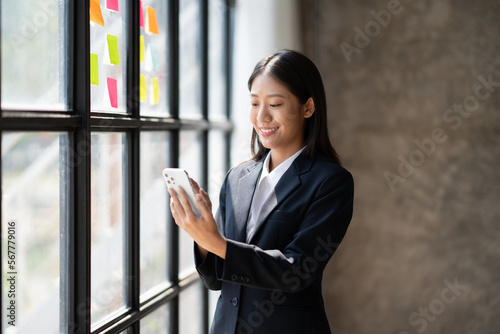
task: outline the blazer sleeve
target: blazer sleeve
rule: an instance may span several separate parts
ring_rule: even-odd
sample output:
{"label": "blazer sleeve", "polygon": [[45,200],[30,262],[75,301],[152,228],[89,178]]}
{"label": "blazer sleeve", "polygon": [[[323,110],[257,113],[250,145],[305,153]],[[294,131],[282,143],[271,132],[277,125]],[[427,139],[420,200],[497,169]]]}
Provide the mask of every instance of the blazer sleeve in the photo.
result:
{"label": "blazer sleeve", "polygon": [[275,289],[287,292],[298,292],[304,290],[320,277],[326,265],[343,238],[352,217],[354,184],[351,174],[346,169],[342,169],[327,177],[319,186],[305,213],[302,221],[292,241],[282,250],[264,250],[254,245],[227,239],[226,260],[215,257],[204,261],[215,270],[215,279],[262,289]]}

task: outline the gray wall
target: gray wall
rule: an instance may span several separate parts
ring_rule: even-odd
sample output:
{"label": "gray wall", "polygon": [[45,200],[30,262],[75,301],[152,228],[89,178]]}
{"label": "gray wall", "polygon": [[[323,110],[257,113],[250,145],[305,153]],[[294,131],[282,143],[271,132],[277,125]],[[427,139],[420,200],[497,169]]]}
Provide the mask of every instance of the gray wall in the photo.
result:
{"label": "gray wall", "polygon": [[[324,78],[328,98],[330,135],[346,166],[354,175],[356,187],[354,218],[344,241],[326,269],[324,286],[327,310],[334,334],[389,333],[399,334],[416,333],[500,333],[500,1],[402,0],[399,5],[393,0],[302,0],[303,10],[304,49],[316,62]],[[392,10],[390,23],[385,15],[378,24],[370,11],[378,12],[390,6]],[[370,40],[357,36],[356,27],[371,34]],[[485,84],[488,80],[497,82],[496,86]]]}

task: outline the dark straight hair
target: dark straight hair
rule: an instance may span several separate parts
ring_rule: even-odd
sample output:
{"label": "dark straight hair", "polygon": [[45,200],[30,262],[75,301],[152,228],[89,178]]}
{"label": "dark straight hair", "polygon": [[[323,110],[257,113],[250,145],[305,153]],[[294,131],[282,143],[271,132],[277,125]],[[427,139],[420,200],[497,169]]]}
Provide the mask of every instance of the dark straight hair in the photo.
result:
{"label": "dark straight hair", "polygon": [[[340,160],[329,139],[327,124],[327,113],[326,98],[323,84],[320,73],[314,64],[310,59],[298,52],[290,50],[282,50],[267,57],[258,62],[253,71],[248,81],[248,87],[250,91],[256,77],[262,74],[270,75],[286,86],[292,94],[296,96],[301,104],[305,104],[310,97],[314,100],[315,111],[312,116],[306,119],[304,133],[304,153],[312,157],[321,157],[332,161],[340,165]],[[255,129],[253,128],[251,142],[251,151],[253,155],[252,159],[259,161],[266,155],[269,150],[263,146]]]}

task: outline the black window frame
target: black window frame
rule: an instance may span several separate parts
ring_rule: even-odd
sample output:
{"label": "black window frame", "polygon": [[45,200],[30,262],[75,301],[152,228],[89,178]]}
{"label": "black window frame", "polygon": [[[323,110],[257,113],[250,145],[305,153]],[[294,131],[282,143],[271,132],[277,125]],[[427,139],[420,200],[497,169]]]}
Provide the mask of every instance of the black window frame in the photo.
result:
{"label": "black window frame", "polygon": [[[66,333],[120,333],[125,330],[131,333],[140,333],[140,319],[168,303],[170,307],[168,326],[168,333],[179,333],[179,293],[200,280],[195,273],[184,279],[179,280],[179,230],[170,217],[168,222],[169,236],[167,254],[169,266],[168,286],[141,302],[140,289],[140,179],[140,133],[147,131],[165,131],[170,133],[169,157],[173,168],[179,164],[179,138],[182,131],[196,130],[202,134],[202,185],[207,186],[209,175],[208,165],[209,131],[217,131],[225,134],[225,170],[230,168],[230,140],[233,127],[231,120],[231,80],[232,38],[234,14],[234,0],[220,0],[225,6],[224,22],[225,106],[226,121],[214,121],[209,118],[209,97],[208,93],[209,63],[208,43],[209,35],[209,0],[201,0],[201,51],[202,120],[180,119],[179,114],[179,4],[180,0],[165,0],[168,9],[169,56],[169,83],[168,102],[171,115],[167,117],[149,117],[140,115],[139,100],[139,76],[140,71],[139,60],[139,1],[127,0],[127,65],[127,114],[91,112],[90,85],[90,47],[89,0],[75,1],[67,0],[65,9],[67,38],[66,50],[67,64],[67,97],[70,108],[67,112],[44,110],[0,110],[0,155],[2,135],[7,131],[64,132],[68,134],[68,144],[62,149],[69,159],[67,168],[68,188],[62,192],[61,201],[65,201],[60,215],[66,218],[61,220],[61,248],[65,247],[60,260],[61,326],[60,331]],[[127,166],[126,187],[127,205],[125,229],[125,277],[129,277],[124,294],[126,310],[98,327],[92,330],[90,316],[91,274],[90,254],[91,250],[90,192],[91,188],[90,134],[98,131],[121,131],[126,133]],[[208,291],[203,290],[201,304],[204,313],[200,315],[204,333],[209,331]],[[2,174],[0,162],[0,185]],[[0,291],[0,301],[4,299]],[[2,208],[0,201],[0,216]]]}

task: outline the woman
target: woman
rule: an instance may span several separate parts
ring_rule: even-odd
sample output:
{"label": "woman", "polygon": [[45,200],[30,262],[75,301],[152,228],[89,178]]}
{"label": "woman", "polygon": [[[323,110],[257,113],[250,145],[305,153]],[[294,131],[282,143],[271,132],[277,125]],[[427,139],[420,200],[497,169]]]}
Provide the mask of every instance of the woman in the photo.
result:
{"label": "woman", "polygon": [[323,270],[344,236],[352,216],[353,194],[353,181],[350,173],[340,166],[339,159],[328,138],[326,100],[321,77],[315,65],[306,57],[296,52],[286,50],[274,54],[260,61],[247,81],[250,92],[250,119],[254,127],[251,142],[253,158],[230,170],[221,188],[220,205],[215,218],[211,215],[211,203],[206,192],[194,182],[197,203],[203,213],[201,217],[194,216],[184,191],[180,190],[180,197],[171,190],[171,210],[176,223],[195,240],[195,263],[201,279],[207,288],[221,291],[211,329],[212,334],[235,333],[282,333],[313,334],[331,333],[325,312],[321,287]]}

